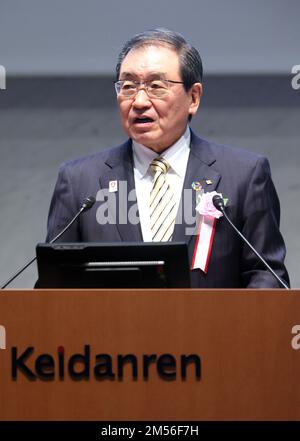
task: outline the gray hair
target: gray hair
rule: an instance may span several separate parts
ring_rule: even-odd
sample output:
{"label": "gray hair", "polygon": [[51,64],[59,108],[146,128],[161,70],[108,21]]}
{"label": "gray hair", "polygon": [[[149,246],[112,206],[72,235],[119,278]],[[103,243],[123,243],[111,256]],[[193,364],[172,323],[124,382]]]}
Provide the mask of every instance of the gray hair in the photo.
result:
{"label": "gray hair", "polygon": [[180,72],[185,90],[187,91],[191,88],[193,84],[198,82],[202,83],[203,72],[202,61],[199,52],[195,48],[188,44],[182,35],[180,34],[165,28],[156,28],[135,35],[125,43],[118,57],[116,68],[116,78],[118,81],[122,62],[127,54],[133,49],[152,44],[153,45],[168,45],[178,54],[180,65]]}

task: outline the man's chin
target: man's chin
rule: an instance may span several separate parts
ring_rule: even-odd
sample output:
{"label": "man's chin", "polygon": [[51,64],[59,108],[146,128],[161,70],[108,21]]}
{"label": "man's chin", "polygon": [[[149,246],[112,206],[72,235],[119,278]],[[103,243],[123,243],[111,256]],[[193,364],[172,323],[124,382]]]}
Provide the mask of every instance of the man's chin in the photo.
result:
{"label": "man's chin", "polygon": [[134,132],[136,133],[131,133],[131,138],[136,142],[152,149],[153,149],[153,147],[157,146],[160,140],[155,136],[154,138],[153,134],[145,132],[143,133],[138,133]]}

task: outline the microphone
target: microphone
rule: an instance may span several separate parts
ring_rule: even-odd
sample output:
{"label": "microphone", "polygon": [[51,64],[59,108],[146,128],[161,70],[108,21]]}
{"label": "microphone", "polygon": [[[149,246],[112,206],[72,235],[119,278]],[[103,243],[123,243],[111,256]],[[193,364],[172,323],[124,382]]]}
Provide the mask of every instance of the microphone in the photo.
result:
{"label": "microphone", "polygon": [[51,244],[57,241],[73,224],[76,220],[81,214],[82,213],[88,210],[93,206],[95,202],[95,198],[91,196],[85,198],[79,210],[72,220],[67,225],[62,231],[49,242]]}
{"label": "microphone", "polygon": [[264,265],[272,274],[277,280],[280,284],[283,287],[288,290],[290,289],[280,278],[265,260],[256,250],[245,237],[237,228],[229,218],[226,213],[225,210],[225,206],[224,201],[221,195],[217,194],[212,198],[213,205],[220,211],[221,211],[225,218],[231,226],[235,231],[243,240],[250,248]]}
{"label": "microphone", "polygon": [[[91,196],[85,198],[79,210],[73,218],[62,231],[49,242],[51,244],[57,241],[73,224],[76,220],[83,212],[87,211],[93,206],[95,202],[95,198]],[[0,289],[4,289],[28,267],[36,260],[36,256],[31,259],[20,269],[3,284]]]}

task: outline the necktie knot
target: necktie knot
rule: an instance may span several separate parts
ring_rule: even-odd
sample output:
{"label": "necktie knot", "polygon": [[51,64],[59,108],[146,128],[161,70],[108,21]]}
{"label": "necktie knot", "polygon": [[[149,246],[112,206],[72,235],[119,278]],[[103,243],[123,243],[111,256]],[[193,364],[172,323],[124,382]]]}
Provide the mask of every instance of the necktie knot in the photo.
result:
{"label": "necktie knot", "polygon": [[162,157],[158,157],[153,160],[152,161],[150,165],[151,169],[154,173],[155,174],[158,172],[165,174],[166,174],[170,166],[167,160],[166,160]]}

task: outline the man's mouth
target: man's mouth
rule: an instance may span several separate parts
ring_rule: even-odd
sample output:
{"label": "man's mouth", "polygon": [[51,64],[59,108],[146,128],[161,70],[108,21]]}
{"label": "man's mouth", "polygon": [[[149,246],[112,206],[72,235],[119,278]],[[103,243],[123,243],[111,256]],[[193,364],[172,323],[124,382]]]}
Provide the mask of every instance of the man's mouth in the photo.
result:
{"label": "man's mouth", "polygon": [[134,124],[146,124],[153,123],[154,120],[152,118],[146,117],[138,117],[134,119]]}

